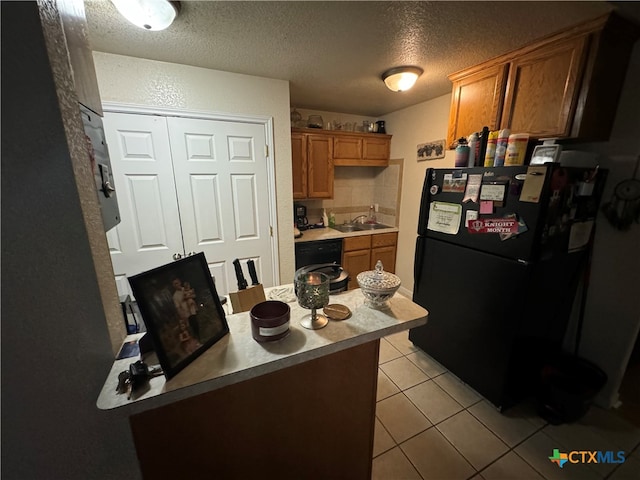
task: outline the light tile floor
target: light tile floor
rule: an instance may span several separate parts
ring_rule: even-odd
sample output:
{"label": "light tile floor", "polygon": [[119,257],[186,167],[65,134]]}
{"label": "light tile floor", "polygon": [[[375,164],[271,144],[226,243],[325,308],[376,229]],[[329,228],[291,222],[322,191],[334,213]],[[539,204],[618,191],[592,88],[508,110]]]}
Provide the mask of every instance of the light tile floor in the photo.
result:
{"label": "light tile floor", "polygon": [[[525,402],[501,414],[494,406],[410,342],[407,331],[382,338],[380,348],[373,467],[372,478],[382,480],[420,479],[431,480],[453,480],[462,479],[485,480],[543,479],[552,480],[613,480],[640,479],[640,430],[613,412],[593,406],[579,422],[555,426],[549,424],[537,415],[533,404]],[[561,469],[548,459],[556,448],[563,452],[577,450],[624,451],[626,460],[623,464],[567,464]]]}

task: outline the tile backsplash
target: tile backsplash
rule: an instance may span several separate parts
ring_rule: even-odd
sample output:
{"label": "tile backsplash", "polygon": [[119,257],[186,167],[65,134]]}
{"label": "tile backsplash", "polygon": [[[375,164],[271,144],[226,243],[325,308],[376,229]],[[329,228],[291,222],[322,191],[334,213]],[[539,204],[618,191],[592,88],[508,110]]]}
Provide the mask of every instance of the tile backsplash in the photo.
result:
{"label": "tile backsplash", "polygon": [[399,214],[403,165],[402,160],[390,160],[389,166],[384,168],[378,167],[335,167],[334,174],[334,199],[312,199],[298,200],[294,202],[307,206],[308,223],[317,223],[322,221],[322,208],[326,209],[327,215],[333,211],[337,224],[347,222],[359,215],[368,215],[370,206],[377,204],[379,209],[375,216],[378,222],[396,227]]}

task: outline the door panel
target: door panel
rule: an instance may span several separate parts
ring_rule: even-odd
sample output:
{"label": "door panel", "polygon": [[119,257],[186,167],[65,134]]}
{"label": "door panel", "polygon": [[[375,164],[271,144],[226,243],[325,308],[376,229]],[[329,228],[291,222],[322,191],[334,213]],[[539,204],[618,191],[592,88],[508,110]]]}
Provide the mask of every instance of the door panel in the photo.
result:
{"label": "door panel", "polygon": [[[267,162],[264,150],[267,141],[264,126],[260,125],[226,121],[180,118],[167,118],[177,196],[182,222],[182,230],[186,252],[204,252],[211,270],[214,274],[219,293],[225,294],[236,289],[236,280],[232,261],[237,257],[244,265],[250,259],[254,260],[261,282],[266,286],[273,286],[274,270],[271,253]],[[246,275],[249,270],[243,265]]]}
{"label": "door panel", "polygon": [[107,233],[114,271],[120,295],[131,293],[127,282],[123,280],[130,276],[170,262],[175,253],[184,253],[171,159],[165,119],[160,117],[105,112],[104,121],[105,134],[109,147],[114,178],[120,201],[121,223]]}
{"label": "door panel", "polygon": [[196,235],[196,241],[198,245],[210,244],[223,241],[221,214],[220,210],[221,206],[218,181],[219,179],[217,175],[192,175],[190,178],[192,191],[194,200],[193,204],[194,212]]}

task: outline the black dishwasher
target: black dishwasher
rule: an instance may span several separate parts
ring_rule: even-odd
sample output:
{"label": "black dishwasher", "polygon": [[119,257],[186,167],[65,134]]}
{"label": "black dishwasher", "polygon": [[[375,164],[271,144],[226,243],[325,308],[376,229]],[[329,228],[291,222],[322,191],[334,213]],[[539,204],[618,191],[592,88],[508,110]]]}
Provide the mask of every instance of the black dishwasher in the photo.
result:
{"label": "black dishwasher", "polygon": [[304,266],[317,264],[332,263],[341,264],[342,243],[342,239],[329,239],[325,240],[320,240],[304,242],[295,242],[295,266],[296,270]]}

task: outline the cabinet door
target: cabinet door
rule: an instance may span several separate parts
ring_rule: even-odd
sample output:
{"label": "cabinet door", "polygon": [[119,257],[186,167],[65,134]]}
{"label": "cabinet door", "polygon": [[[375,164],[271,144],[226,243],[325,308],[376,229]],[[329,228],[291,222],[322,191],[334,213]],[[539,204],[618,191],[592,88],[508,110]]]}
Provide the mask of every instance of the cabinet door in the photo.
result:
{"label": "cabinet door", "polygon": [[343,253],[342,267],[348,272],[350,278],[348,289],[354,289],[359,287],[357,281],[357,275],[362,272],[370,270],[371,256],[371,252],[370,248],[365,250],[356,250]]}
{"label": "cabinet door", "polygon": [[374,166],[388,166],[390,154],[390,137],[378,137],[373,136],[363,138],[363,165]]}
{"label": "cabinet door", "polygon": [[293,197],[295,199],[303,199],[307,198],[307,177],[308,173],[307,164],[307,148],[306,135],[299,133],[291,133],[292,151],[292,175]]}
{"label": "cabinet door", "polygon": [[308,185],[307,198],[333,198],[333,193],[334,172],[333,159],[333,139],[331,136],[319,135],[307,135],[307,142]]}
{"label": "cabinet door", "polygon": [[584,66],[587,35],[552,43],[516,58],[512,61],[501,124],[501,128],[509,128],[514,133],[528,133],[533,137],[569,136],[576,107],[579,84]]}
{"label": "cabinet door", "polygon": [[334,160],[336,165],[339,165],[339,160],[344,159],[359,161],[362,157],[363,149],[363,141],[361,137],[349,136],[335,136],[333,140],[334,144]]}
{"label": "cabinet door", "polygon": [[371,258],[370,269],[374,270],[377,262],[379,259],[382,263],[385,271],[395,273],[396,249],[396,245],[392,246],[388,246],[375,248],[372,248],[371,253]]}
{"label": "cabinet door", "polygon": [[458,138],[467,136],[482,129],[485,125],[491,130],[498,129],[504,99],[507,65],[501,64],[492,66],[483,68],[479,71],[475,69],[469,73],[462,72],[449,77],[453,83],[452,102],[450,111],[447,142],[450,147]]}

